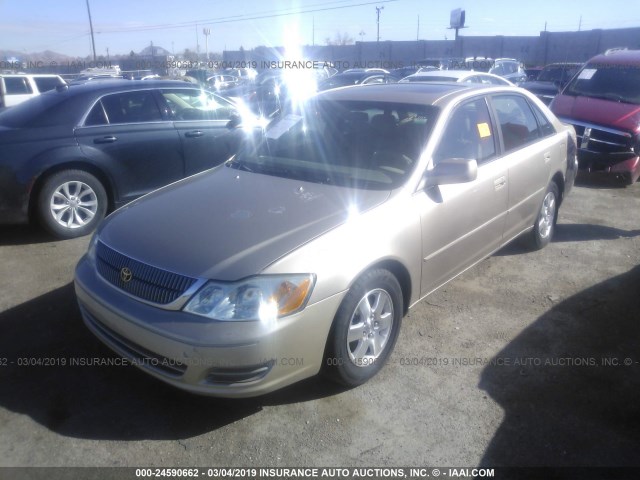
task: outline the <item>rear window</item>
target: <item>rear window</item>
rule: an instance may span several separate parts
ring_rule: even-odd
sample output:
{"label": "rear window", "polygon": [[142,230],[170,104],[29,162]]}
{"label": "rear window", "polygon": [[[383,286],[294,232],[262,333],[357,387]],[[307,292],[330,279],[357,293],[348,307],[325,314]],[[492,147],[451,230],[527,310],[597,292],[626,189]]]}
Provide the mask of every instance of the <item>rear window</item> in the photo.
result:
{"label": "rear window", "polygon": [[566,87],[562,94],[577,96],[578,95],[604,99],[633,104],[640,104],[640,65],[627,65],[613,64],[591,63],[581,70]]}

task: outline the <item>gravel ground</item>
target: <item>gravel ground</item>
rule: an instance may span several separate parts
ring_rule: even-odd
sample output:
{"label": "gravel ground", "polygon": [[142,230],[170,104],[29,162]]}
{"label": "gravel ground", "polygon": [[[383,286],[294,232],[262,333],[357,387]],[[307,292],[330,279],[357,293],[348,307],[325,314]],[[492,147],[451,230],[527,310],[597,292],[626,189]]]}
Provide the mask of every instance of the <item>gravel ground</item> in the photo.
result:
{"label": "gravel ground", "polygon": [[584,184],[575,188],[562,207],[555,239],[545,250],[531,253],[514,244],[487,259],[414,307],[406,318],[393,356],[379,375],[359,388],[345,390],[314,378],[265,397],[233,401],[194,396],[170,388],[134,368],[122,366],[18,366],[21,359],[116,358],[83,327],[72,288],[73,268],[88,245],[88,238],[55,242],[38,230],[25,227],[0,228],[0,368],[0,466],[411,466],[640,466],[640,183],[626,189]]}

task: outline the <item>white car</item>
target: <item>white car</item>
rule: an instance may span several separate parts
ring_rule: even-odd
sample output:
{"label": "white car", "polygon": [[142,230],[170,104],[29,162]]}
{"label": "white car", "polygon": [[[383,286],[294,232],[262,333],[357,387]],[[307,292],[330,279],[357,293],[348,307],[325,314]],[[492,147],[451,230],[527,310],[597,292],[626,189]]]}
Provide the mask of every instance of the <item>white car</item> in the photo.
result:
{"label": "white car", "polygon": [[515,86],[511,82],[499,76],[482,72],[466,70],[430,70],[428,71],[421,71],[402,79],[399,83],[418,82],[456,82],[480,84],[508,86]]}
{"label": "white car", "polygon": [[47,74],[2,74],[0,77],[0,108],[9,107],[14,106],[40,94],[46,91],[51,90],[60,85],[65,85],[66,83],[59,75]]}

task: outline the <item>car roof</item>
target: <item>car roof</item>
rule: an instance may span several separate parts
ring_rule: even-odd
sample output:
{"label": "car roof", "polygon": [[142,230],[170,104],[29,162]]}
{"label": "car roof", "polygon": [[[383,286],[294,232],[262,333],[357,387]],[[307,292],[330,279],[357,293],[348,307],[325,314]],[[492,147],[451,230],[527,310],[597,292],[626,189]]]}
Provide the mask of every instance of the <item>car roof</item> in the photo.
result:
{"label": "car roof", "polygon": [[430,105],[445,102],[447,97],[457,98],[458,94],[462,94],[476,90],[485,90],[489,88],[500,89],[511,91],[513,87],[505,86],[488,85],[448,82],[433,82],[429,83],[397,83],[351,86],[329,90],[319,93],[316,98],[338,101],[379,101],[401,103]]}
{"label": "car roof", "polygon": [[470,70],[427,70],[425,71],[418,72],[411,77],[449,77],[457,79],[483,72],[478,72]]}
{"label": "car roof", "polygon": [[106,91],[126,91],[142,89],[175,87],[187,87],[194,88],[195,84],[183,81],[167,80],[130,80],[114,78],[115,79],[106,79],[100,82],[90,81],[82,82],[69,86],[70,90],[75,92]]}
{"label": "car roof", "polygon": [[633,65],[640,65],[640,50],[616,50],[604,54],[598,55],[590,59],[587,63],[592,64],[596,63],[599,64]]}
{"label": "car roof", "polygon": [[470,70],[430,70],[426,71],[421,71],[416,73],[410,76],[414,79],[422,77],[439,77],[443,78],[447,77],[454,78],[458,80],[468,77],[473,76],[478,76],[494,78],[498,78],[504,81],[506,78],[502,77],[492,74],[486,72]]}

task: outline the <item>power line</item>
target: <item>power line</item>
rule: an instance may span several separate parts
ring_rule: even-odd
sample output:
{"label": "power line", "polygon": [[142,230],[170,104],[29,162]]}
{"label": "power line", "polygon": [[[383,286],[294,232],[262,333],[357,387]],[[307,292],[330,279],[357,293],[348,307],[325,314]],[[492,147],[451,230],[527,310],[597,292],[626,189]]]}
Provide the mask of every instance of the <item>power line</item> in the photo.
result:
{"label": "power line", "polygon": [[[172,28],[189,28],[195,25],[212,25],[263,19],[280,17],[325,11],[329,11],[375,4],[395,2],[399,0],[381,0],[379,1],[371,1],[354,4],[310,9],[302,9],[291,11],[286,11],[291,9],[287,9],[278,13],[265,14],[252,14],[238,15],[227,17],[221,17],[212,19],[183,22],[142,27],[135,27],[119,29],[101,30],[97,33],[116,33],[145,31]],[[344,3],[345,0],[338,2],[331,3]],[[326,3],[313,5],[328,5]]]}

